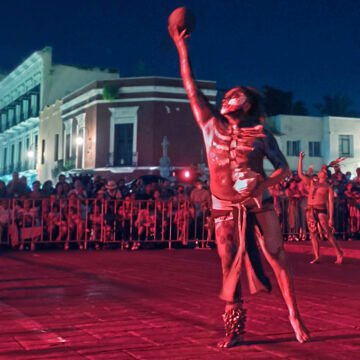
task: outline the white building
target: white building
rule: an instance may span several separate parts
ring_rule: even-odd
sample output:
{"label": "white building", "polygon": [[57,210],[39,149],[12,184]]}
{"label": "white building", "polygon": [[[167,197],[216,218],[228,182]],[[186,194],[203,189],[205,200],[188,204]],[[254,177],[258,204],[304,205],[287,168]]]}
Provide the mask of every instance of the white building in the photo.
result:
{"label": "white building", "polygon": [[0,178],[8,182],[13,171],[17,171],[26,176],[31,181],[37,177],[36,166],[39,154],[38,140],[39,136],[39,114],[44,107],[53,103],[67,94],[82,86],[95,80],[115,79],[119,77],[118,73],[96,68],[82,68],[52,63],[52,49],[48,47],[40,51],[35,52],[0,81]]}
{"label": "white building", "polygon": [[[342,172],[351,171],[354,176],[355,169],[360,166],[360,118],[335,117],[331,116],[318,117],[308,116],[278,115],[268,119],[269,124],[281,135],[276,136],[281,150],[285,154],[290,166],[291,170],[297,170],[298,155],[300,151],[304,151],[306,155],[304,162],[304,169],[307,169],[312,164],[317,171],[323,164],[327,164],[339,157],[347,157],[341,164]],[[267,170],[271,168],[268,163],[266,165]]]}

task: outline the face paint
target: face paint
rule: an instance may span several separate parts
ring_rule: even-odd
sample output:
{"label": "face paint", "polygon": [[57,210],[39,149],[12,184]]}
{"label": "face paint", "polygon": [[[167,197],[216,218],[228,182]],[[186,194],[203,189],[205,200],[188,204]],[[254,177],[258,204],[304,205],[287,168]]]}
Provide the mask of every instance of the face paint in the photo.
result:
{"label": "face paint", "polygon": [[237,88],[235,88],[226,93],[222,102],[222,106],[220,112],[223,115],[231,113],[242,109],[243,107],[247,102],[247,98],[244,92]]}

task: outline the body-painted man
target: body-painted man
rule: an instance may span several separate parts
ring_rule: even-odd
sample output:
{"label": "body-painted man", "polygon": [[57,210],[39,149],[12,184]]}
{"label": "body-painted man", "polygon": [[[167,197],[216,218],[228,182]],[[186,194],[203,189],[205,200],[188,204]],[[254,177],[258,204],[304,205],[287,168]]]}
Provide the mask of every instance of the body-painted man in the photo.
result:
{"label": "body-painted man", "polygon": [[[288,165],[273,136],[263,128],[261,120],[262,116],[259,96],[254,89],[246,87],[237,87],[227,92],[224,98],[220,112],[211,106],[194,81],[191,70],[186,41],[187,33],[173,28],[168,30],[178,50],[181,74],[194,116],[202,132],[206,150],[210,177],[210,185],[218,251],[221,260],[223,277],[222,291],[220,296],[226,303],[223,317],[225,325],[225,337],[218,345],[225,348],[234,346],[240,343],[245,330],[246,312],[243,305],[240,283],[240,271],[243,264],[246,268],[251,292],[254,293],[260,290],[270,290],[270,282],[263,272],[255,241],[255,233],[257,233],[262,251],[273,269],[283,296],[289,311],[289,318],[297,339],[301,343],[310,339],[307,330],[303,324],[298,310],[282,241],[282,236],[278,219],[274,211],[268,187],[275,185],[288,174]],[[266,176],[263,167],[263,161],[265,157],[271,161],[275,169],[269,177]]]}
{"label": "body-painted man", "polygon": [[313,175],[309,178],[303,174],[303,160],[305,153],[300,151],[298,163],[298,174],[301,179],[309,187],[307,208],[306,213],[307,222],[314,254],[314,259],[309,263],[315,264],[320,262],[319,231],[319,227],[335,250],[336,254],[336,264],[341,264],[343,260],[343,253],[334,237],[333,230],[334,193],[333,188],[327,181],[327,169],[325,165],[318,173]]}

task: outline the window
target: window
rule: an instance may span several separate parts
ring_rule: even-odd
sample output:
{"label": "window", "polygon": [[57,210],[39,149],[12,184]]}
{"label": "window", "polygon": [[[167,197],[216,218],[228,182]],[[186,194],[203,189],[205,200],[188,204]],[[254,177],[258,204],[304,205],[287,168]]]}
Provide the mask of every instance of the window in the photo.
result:
{"label": "window", "polygon": [[3,168],[5,169],[7,165],[7,150],[8,150],[5,146],[3,154]]}
{"label": "window", "polygon": [[35,159],[35,168],[38,160],[38,135],[35,135],[34,141],[35,143],[34,157]]}
{"label": "window", "polygon": [[15,156],[15,144],[12,144],[11,147],[10,162],[11,172],[13,171]]}
{"label": "window", "polygon": [[41,156],[41,164],[44,164],[45,162],[45,140],[42,140]]}
{"label": "window", "polygon": [[58,161],[59,155],[59,134],[57,134],[55,135],[54,148],[54,161]]}
{"label": "window", "polygon": [[300,142],[299,140],[297,141],[287,141],[287,156],[298,156],[300,152]]}
{"label": "window", "polygon": [[309,157],[321,157],[320,142],[314,142],[310,141],[309,144]]}
{"label": "window", "polygon": [[65,158],[64,160],[66,161],[70,159],[70,144],[71,136],[70,134],[66,134],[66,141],[65,145],[66,143],[65,152]]}
{"label": "window", "polygon": [[339,156],[342,157],[353,157],[353,135],[339,135]]}
{"label": "window", "polygon": [[18,163],[20,166],[22,159],[22,144],[21,140],[18,144]]}

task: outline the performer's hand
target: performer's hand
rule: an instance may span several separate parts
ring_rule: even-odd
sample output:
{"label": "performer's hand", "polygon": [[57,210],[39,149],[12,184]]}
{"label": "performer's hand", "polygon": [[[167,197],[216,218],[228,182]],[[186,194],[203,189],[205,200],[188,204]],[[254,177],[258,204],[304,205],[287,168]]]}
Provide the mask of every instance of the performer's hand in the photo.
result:
{"label": "performer's hand", "polygon": [[168,29],[169,33],[175,44],[178,47],[182,45],[185,45],[185,40],[190,37],[189,33],[188,35],[186,29],[180,32],[179,31],[177,27],[168,27]]}
{"label": "performer's hand", "polygon": [[302,151],[299,153],[299,156],[302,160],[305,156],[305,153],[306,152]]}

